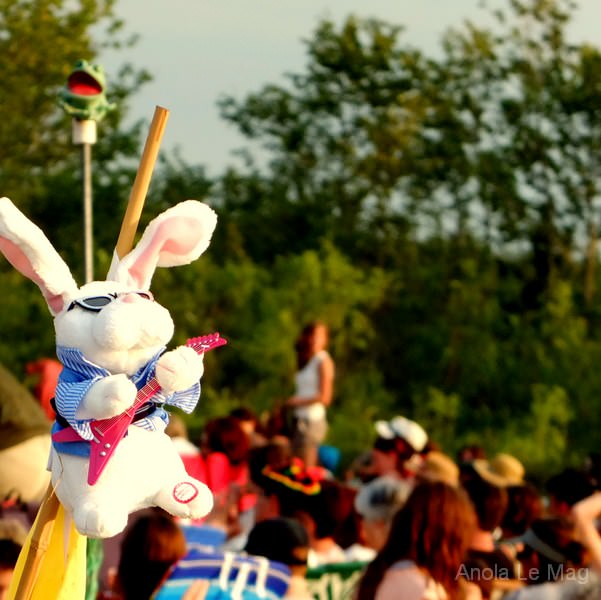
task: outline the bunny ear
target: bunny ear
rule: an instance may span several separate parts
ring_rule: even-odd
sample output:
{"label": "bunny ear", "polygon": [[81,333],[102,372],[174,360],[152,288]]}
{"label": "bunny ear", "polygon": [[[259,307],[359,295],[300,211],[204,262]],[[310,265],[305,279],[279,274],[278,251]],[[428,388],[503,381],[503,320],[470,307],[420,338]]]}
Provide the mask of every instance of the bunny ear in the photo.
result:
{"label": "bunny ear", "polygon": [[194,200],[186,200],[167,210],[151,221],[136,247],[122,259],[114,261],[107,278],[141,289],[148,289],[156,267],[168,267],[188,264],[197,258],[207,249],[217,221],[217,215],[209,206]]}
{"label": "bunny ear", "polygon": [[0,198],[0,250],[11,264],[21,273],[38,285],[42,292],[52,314],[55,315],[63,309],[67,296],[71,295],[78,289],[68,267],[41,230],[24,215],[19,210],[7,197]]}

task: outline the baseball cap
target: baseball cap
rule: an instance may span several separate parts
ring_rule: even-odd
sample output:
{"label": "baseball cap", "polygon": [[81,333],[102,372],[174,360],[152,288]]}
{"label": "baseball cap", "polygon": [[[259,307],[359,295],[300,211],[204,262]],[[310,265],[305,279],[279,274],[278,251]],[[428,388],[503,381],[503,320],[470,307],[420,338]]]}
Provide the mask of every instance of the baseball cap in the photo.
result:
{"label": "baseball cap", "polygon": [[400,438],[407,442],[416,452],[421,452],[424,448],[428,440],[428,437],[424,429],[416,422],[401,416],[397,416],[389,421],[380,420],[375,423],[375,428],[377,433],[381,438],[388,439]]}

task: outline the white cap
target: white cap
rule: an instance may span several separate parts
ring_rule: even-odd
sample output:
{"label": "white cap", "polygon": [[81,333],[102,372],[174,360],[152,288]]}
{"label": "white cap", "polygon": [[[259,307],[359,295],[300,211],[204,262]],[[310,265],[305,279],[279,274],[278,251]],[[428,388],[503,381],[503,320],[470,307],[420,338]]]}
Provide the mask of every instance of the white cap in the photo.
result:
{"label": "white cap", "polygon": [[396,437],[403,439],[417,452],[421,452],[424,448],[428,440],[428,437],[424,429],[417,423],[401,416],[398,416],[389,421],[376,421],[375,426],[377,434],[384,439],[392,439]]}

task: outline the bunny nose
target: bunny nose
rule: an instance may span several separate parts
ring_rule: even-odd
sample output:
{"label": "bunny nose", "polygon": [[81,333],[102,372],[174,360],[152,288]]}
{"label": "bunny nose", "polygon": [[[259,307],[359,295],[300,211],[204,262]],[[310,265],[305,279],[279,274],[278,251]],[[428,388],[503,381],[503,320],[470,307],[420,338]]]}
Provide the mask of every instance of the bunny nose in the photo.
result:
{"label": "bunny nose", "polygon": [[133,293],[129,293],[125,294],[121,297],[123,302],[128,303],[132,303],[137,302],[140,298],[139,294]]}

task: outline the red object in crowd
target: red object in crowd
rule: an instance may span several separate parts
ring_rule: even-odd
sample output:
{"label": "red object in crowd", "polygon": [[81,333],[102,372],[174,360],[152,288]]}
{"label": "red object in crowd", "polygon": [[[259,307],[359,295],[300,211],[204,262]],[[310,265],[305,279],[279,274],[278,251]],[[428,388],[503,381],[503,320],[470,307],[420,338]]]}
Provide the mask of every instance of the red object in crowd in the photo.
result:
{"label": "red object in crowd", "polygon": [[[228,488],[232,484],[236,484],[243,490],[249,482],[249,471],[246,463],[235,465],[231,464],[225,454],[220,452],[212,452],[207,455],[180,455],[188,474],[206,484],[214,494],[218,494]],[[256,494],[242,493],[239,504],[239,510],[243,512],[253,507],[256,502]]]}
{"label": "red object in crowd", "polygon": [[50,402],[54,395],[59,375],[63,367],[61,363],[55,359],[43,358],[38,360],[27,363],[25,372],[29,375],[38,375],[39,379],[34,389],[34,393],[49,420],[54,421],[55,414]]}

